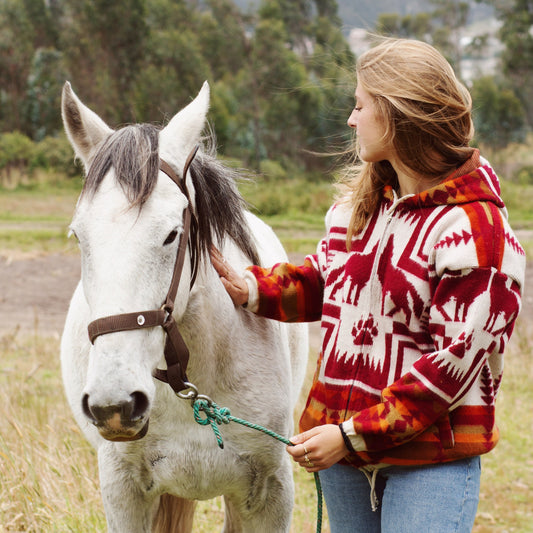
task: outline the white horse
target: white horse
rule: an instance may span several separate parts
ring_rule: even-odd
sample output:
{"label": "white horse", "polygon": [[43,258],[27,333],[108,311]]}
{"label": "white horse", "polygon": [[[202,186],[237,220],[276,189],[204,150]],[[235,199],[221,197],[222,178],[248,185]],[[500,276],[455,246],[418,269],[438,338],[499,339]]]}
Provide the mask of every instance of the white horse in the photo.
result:
{"label": "white horse", "polygon": [[[191,532],[195,501],[224,495],[225,513],[223,532],[289,532],[293,501],[292,469],[283,444],[262,433],[234,423],[220,427],[225,447],[220,450],[210,428],[196,424],[190,402],[177,397],[169,385],[153,378],[157,367],[164,368],[165,331],[159,326],[101,334],[90,343],[87,324],[104,316],[160,308],[170,285],[188,199],[179,187],[159,168],[163,159],[181,177],[187,156],[200,139],[209,105],[209,88],[206,82],[197,97],[161,130],[151,125],[133,125],[114,131],[80,101],[67,82],[63,90],[62,113],[66,132],[76,153],[86,168],[86,177],[71,226],[81,249],[82,275],[71,302],[61,343],[62,373],[68,401],[80,427],[97,450],[101,489],[109,532],[124,533],[159,531]],[[303,324],[283,324],[258,317],[242,308],[235,308],[209,261],[209,248],[216,244],[233,265],[243,268],[253,260],[265,265],[286,260],[284,250],[270,228],[246,211],[234,183],[235,174],[201,150],[185,175],[192,210],[199,224],[187,248],[173,315],[190,354],[186,378],[220,406],[228,407],[232,414],[289,437],[293,428],[293,410],[303,379],[308,354],[307,331]],[[198,274],[191,286],[193,268],[190,260],[193,246],[197,248]]]}

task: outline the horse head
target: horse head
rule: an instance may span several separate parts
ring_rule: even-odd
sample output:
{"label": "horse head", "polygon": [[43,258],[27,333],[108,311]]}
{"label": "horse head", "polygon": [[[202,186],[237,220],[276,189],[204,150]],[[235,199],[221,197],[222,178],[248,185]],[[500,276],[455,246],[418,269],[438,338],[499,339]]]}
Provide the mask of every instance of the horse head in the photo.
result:
{"label": "horse head", "polygon": [[[104,317],[148,309],[159,309],[164,301],[172,279],[180,237],[184,230],[184,212],[189,202],[186,194],[160,169],[161,161],[167,162],[178,176],[182,175],[187,156],[198,143],[205,123],[209,102],[209,88],[206,82],[193,101],[173,117],[163,130],[149,125],[133,125],[114,131],[103,120],[80,101],[67,82],[62,94],[62,113],[65,129],[77,156],[84,164],[86,176],[70,229],[78,240],[81,252],[82,276],[81,282],[91,321]],[[161,364],[165,341],[165,332],[159,326],[128,331],[117,331],[97,337],[91,345],[82,402],[83,414],[96,426],[103,437],[109,440],[135,440],[145,435],[155,395],[154,370]],[[185,258],[173,314],[179,319],[185,312],[189,298],[192,271],[190,261]],[[194,189],[189,175],[182,178],[187,180],[191,199],[194,203]]]}

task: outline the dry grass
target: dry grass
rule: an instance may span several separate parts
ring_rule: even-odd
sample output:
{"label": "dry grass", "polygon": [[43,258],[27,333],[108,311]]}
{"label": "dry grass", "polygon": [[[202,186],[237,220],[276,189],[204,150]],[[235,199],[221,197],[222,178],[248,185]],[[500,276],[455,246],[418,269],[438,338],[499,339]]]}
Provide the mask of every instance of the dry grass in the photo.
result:
{"label": "dry grass", "polygon": [[[86,442],[72,417],[63,394],[58,357],[59,339],[33,336],[23,338],[14,333],[0,338],[0,532],[50,533],[77,532],[89,533],[105,531],[105,520],[99,491],[96,453]],[[313,476],[298,472],[294,533],[311,533],[315,531],[316,499]],[[223,510],[221,498],[199,504],[195,519],[195,532],[206,533],[220,530],[223,522]]]}
{"label": "dry grass", "polygon": [[497,409],[501,440],[497,447],[489,454],[483,457],[482,470],[481,499],[474,533],[529,533],[533,532],[533,457],[531,450],[531,440],[533,428],[533,390],[531,386],[533,379],[533,333],[528,325],[530,318],[525,316],[520,319],[514,335],[506,353],[506,364],[502,389],[498,398]]}
{"label": "dry grass", "polygon": [[86,443],[72,418],[63,395],[58,364],[58,340],[32,337],[21,340],[16,335],[8,335],[0,339],[0,490],[0,531],[23,531],[29,533],[51,531],[100,531],[104,528],[101,512],[95,452]]}
{"label": "dry grass", "polygon": [[[0,532],[54,533],[65,532],[99,532],[105,530],[105,522],[99,493],[96,457],[76,426],[64,399],[58,361],[58,339],[31,336],[24,339],[13,333],[0,338]],[[494,451],[483,458],[481,501],[474,533],[533,533],[533,459],[530,449],[533,395],[530,385],[533,379],[532,350],[532,334],[527,331],[527,324],[523,320],[519,325],[507,353],[506,373],[498,407],[502,440]],[[293,527],[293,533],[313,533],[316,525],[316,495],[312,476],[295,470],[297,491]],[[218,499],[199,504],[195,522],[197,533],[211,533],[220,529],[223,519],[222,501]],[[323,532],[329,532],[326,522]]]}

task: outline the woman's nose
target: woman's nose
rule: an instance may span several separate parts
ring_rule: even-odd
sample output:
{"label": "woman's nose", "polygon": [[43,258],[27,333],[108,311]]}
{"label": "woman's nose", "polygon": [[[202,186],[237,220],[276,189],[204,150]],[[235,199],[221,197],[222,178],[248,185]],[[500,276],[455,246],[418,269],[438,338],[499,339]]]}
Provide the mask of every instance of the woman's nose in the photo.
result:
{"label": "woman's nose", "polygon": [[357,123],[355,115],[355,110],[353,110],[347,121],[348,126],[352,128],[356,128],[357,127]]}

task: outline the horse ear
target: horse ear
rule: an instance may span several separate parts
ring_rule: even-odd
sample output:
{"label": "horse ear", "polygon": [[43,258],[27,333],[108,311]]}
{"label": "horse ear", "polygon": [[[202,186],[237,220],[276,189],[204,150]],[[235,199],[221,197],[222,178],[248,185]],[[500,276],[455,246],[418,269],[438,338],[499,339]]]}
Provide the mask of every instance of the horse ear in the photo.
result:
{"label": "horse ear", "polygon": [[66,133],[77,157],[81,159],[85,167],[87,168],[95,149],[104,139],[110,135],[113,131],[99,116],[84,105],[74,92],[69,82],[66,82],[63,87],[62,96],[62,117]]}
{"label": "horse ear", "polygon": [[206,80],[195,99],[173,117],[167,125],[160,133],[160,154],[163,159],[168,158],[171,160],[175,160],[177,156],[185,159],[194,146],[198,144],[202,131],[204,128],[207,114],[209,107],[209,99],[210,91],[208,82]]}

